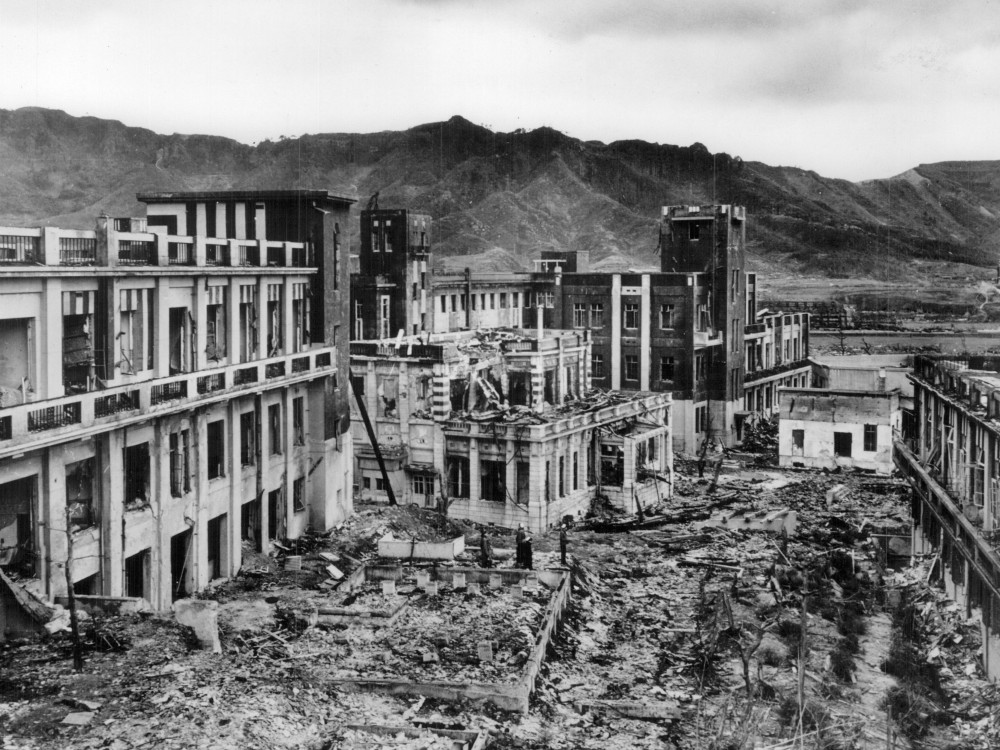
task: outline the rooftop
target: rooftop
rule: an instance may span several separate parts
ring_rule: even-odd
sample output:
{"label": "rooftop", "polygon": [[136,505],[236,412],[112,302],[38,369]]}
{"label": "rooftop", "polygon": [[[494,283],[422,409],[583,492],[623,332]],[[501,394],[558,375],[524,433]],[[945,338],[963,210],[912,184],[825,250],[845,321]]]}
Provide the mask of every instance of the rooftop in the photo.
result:
{"label": "rooftop", "polygon": [[144,203],[172,203],[184,201],[271,201],[297,199],[306,200],[319,200],[352,204],[358,202],[356,197],[337,194],[326,190],[312,189],[303,189],[299,190],[255,190],[146,192],[137,194],[137,200]]}

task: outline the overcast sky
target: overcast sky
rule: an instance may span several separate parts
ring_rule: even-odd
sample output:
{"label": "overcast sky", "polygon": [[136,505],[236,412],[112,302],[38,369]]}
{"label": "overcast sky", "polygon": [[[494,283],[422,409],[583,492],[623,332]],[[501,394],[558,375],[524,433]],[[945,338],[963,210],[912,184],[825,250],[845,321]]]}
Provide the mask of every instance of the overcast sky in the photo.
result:
{"label": "overcast sky", "polygon": [[638,139],[681,145],[702,142],[712,151],[853,180],[892,176],[925,161],[1000,159],[1000,7],[985,0],[746,0],[723,2],[548,0],[109,0],[0,0],[0,109],[40,106],[111,119],[165,133],[211,133],[248,142],[302,133],[395,130],[459,115],[497,130],[550,126],[584,140]]}

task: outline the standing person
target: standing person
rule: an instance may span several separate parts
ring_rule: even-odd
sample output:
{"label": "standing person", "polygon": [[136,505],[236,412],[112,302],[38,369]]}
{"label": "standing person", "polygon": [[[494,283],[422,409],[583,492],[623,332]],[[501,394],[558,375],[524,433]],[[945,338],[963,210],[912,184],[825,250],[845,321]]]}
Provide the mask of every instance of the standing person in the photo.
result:
{"label": "standing person", "polygon": [[566,567],[567,563],[568,532],[565,522],[560,528],[559,543],[560,541],[561,564]]}
{"label": "standing person", "polygon": [[481,530],[480,547],[481,567],[486,568],[492,568],[492,561],[491,546],[486,534],[486,529],[484,526]]}
{"label": "standing person", "polygon": [[523,544],[524,552],[524,567],[529,570],[533,570],[532,553],[532,538],[525,533],[525,539]]}
{"label": "standing person", "polygon": [[526,533],[522,522],[518,527],[515,537],[516,541],[516,558],[515,567],[521,568],[525,566],[525,545]]}

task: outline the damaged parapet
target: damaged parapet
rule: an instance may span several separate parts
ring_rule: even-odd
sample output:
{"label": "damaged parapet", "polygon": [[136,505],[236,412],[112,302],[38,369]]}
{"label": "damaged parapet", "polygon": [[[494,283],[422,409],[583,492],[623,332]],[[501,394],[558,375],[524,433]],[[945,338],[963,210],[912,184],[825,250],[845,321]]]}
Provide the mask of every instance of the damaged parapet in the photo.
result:
{"label": "damaged parapet", "polygon": [[[450,515],[512,528],[522,523],[536,532],[552,527],[568,516],[579,517],[600,501],[630,512],[662,502],[672,494],[671,401],[670,393],[615,392],[590,389],[590,332],[549,330],[539,339],[535,331],[491,329],[351,344],[353,386],[366,403],[393,494],[400,501],[444,510]],[[359,415],[355,414],[358,490],[363,500],[381,500],[386,494],[385,481]]]}

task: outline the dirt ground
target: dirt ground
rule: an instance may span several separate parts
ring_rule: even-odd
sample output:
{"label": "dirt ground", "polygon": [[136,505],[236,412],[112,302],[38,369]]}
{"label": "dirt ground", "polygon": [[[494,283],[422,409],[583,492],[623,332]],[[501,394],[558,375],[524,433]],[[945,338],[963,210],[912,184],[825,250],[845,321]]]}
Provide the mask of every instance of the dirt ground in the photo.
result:
{"label": "dirt ground", "polygon": [[[571,606],[548,654],[527,714],[511,714],[482,705],[342,692],[327,681],[337,653],[358,670],[379,671],[417,662],[406,653],[418,638],[444,636],[464,615],[400,621],[401,630],[376,648],[360,647],[365,636],[353,630],[302,625],[297,612],[342,595],[324,583],[325,552],[346,573],[375,556],[376,540],[386,532],[425,539],[465,534],[469,551],[478,549],[479,528],[423,509],[358,506],[356,515],[329,535],[312,535],[299,545],[304,571],[284,571],[275,557],[251,557],[244,574],[203,594],[220,602],[221,655],[199,650],[189,630],[162,616],[96,618],[87,624],[85,669],[74,673],[67,635],[0,646],[0,746],[7,748],[264,748],[433,747],[436,739],[374,736],[349,725],[409,726],[428,732],[444,728],[487,731],[493,748],[676,748],[707,750],[766,748],[814,748],[996,748],[1000,740],[997,694],[976,665],[978,632],[928,579],[925,560],[888,571],[885,540],[908,525],[907,495],[901,483],[862,474],[832,474],[759,468],[727,460],[715,488],[682,465],[674,499],[627,532],[605,533],[579,526],[570,531]],[[534,561],[538,569],[559,565],[558,535],[536,535]],[[792,530],[786,535],[757,528],[771,511],[794,511]],[[511,532],[490,529],[494,549],[513,548]],[[420,594],[402,585],[397,593],[419,614]],[[827,492],[844,485],[847,496],[828,506]],[[455,631],[437,644],[444,650],[465,636]],[[516,640],[516,616],[510,632],[497,640]]]}

